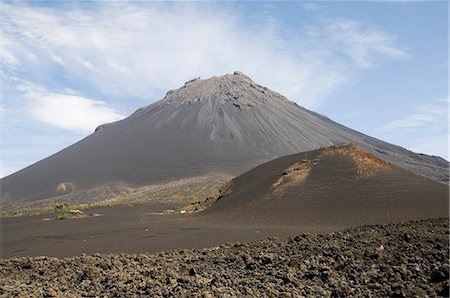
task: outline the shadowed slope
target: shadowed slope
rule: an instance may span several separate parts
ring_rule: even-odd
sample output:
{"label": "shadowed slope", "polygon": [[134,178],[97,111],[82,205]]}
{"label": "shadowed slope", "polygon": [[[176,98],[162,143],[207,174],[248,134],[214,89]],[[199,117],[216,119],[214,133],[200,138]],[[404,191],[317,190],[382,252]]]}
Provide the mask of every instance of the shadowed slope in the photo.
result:
{"label": "shadowed slope", "polygon": [[118,122],[99,126],[93,134],[71,146],[33,165],[0,180],[1,186],[1,202],[4,207],[23,202],[39,201],[50,197],[63,198],[92,196],[106,199],[124,189],[174,181],[185,178],[205,176],[212,174],[237,175],[261,163],[284,155],[311,150],[344,142],[353,142],[384,159],[422,175],[432,177],[437,180],[448,181],[448,162],[441,158],[416,154],[403,148],[380,141],[340,125],[323,116],[300,107],[283,96],[257,84],[238,71],[234,75],[225,75],[204,80],[196,79],[188,82],[180,89],[169,91],[163,99],[137,111],[127,118]]}
{"label": "shadowed slope", "polygon": [[414,174],[382,160],[353,144],[345,144],[303,153],[286,156],[261,165],[232,180],[215,203],[199,215],[227,221],[238,221],[265,224],[342,227],[373,223],[383,223],[448,216],[448,186]]}

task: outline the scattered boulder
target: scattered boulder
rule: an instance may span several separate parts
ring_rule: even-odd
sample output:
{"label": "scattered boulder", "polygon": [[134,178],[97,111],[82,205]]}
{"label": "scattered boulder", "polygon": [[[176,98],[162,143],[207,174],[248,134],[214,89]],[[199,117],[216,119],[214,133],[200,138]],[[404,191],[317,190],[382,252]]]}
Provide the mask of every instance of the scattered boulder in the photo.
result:
{"label": "scattered boulder", "polygon": [[[249,243],[227,243],[215,248],[196,250],[179,250],[150,254],[133,254],[85,255],[61,259],[44,257],[0,259],[0,297],[28,296],[33,293],[48,297],[74,297],[89,296],[128,297],[132,296],[219,297],[272,297],[276,296],[291,297],[321,297],[326,296],[343,297],[422,297],[449,296],[449,282],[448,227],[448,219],[429,220],[379,226],[364,226],[326,235],[303,234],[285,239],[272,238]],[[383,247],[383,258],[370,258],[374,251],[380,251],[380,242]],[[405,234],[421,241],[411,242]],[[437,250],[436,243],[442,244]]]}
{"label": "scattered boulder", "polygon": [[75,209],[73,209],[69,211],[70,215],[75,216],[81,216],[85,214],[80,210],[76,209]]}
{"label": "scattered boulder", "polygon": [[430,276],[430,281],[433,283],[437,283],[445,281],[449,279],[449,271],[447,266],[442,266],[437,270],[433,271]]}

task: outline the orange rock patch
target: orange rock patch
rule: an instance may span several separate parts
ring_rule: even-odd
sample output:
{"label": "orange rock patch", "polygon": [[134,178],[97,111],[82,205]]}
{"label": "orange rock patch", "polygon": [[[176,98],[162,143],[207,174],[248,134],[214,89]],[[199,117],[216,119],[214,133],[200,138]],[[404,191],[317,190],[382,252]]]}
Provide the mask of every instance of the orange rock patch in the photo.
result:
{"label": "orange rock patch", "polygon": [[391,168],[390,164],[383,160],[368,152],[354,144],[344,144],[342,145],[338,145],[321,150],[319,157],[322,158],[329,156],[334,156],[338,155],[345,156],[351,159],[354,163],[357,169],[357,177],[371,177],[382,171],[390,170]]}
{"label": "orange rock patch", "polygon": [[276,192],[280,192],[284,191],[287,187],[292,186],[298,185],[304,181],[309,174],[313,164],[317,162],[317,160],[312,161],[310,160],[302,160],[301,162],[297,162],[289,167],[282,173],[280,178],[276,182],[272,184],[272,189]]}

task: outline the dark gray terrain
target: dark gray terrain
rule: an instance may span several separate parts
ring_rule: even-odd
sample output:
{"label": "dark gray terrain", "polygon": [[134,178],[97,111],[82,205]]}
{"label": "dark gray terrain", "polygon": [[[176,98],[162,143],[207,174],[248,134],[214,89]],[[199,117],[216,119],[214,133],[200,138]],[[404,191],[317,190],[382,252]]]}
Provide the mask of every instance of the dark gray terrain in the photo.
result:
{"label": "dark gray terrain", "polygon": [[354,143],[385,160],[416,173],[444,182],[448,182],[448,162],[440,157],[417,154],[402,148],[365,135],[334,122],[328,118],[300,107],[283,96],[257,84],[242,73],[231,74],[204,80],[196,79],[188,82],[179,89],[171,91],[161,100],[138,110],[126,119],[98,127],[94,133],[73,145],[43,160],[0,180],[2,208],[7,208],[15,204],[71,195],[80,197],[99,196],[106,199],[125,189],[178,180],[184,178],[206,176],[210,174],[238,175],[257,165],[280,156],[306,151],[341,143]]}
{"label": "dark gray terrain", "polygon": [[424,297],[449,296],[448,218],[375,226],[365,226],[325,235],[304,234],[282,239],[273,238],[249,243],[228,243],[213,248],[198,250],[177,250],[155,254],[85,255],[61,259],[48,257],[16,257],[8,259],[0,259],[0,296],[5,297],[151,297]]}
{"label": "dark gray terrain", "polygon": [[449,190],[448,185],[420,176],[389,163],[352,144],[342,144],[316,150],[285,156],[260,165],[230,181],[222,190],[218,200],[202,212],[196,214],[198,218],[247,224],[285,225],[303,227],[351,227],[366,224],[374,224],[442,217],[447,217],[449,210]]}
{"label": "dark gray terrain", "polygon": [[[263,164],[233,179],[223,187],[217,200],[211,198],[204,200],[205,206],[198,202],[165,202],[151,201],[140,204],[96,207],[83,209],[83,214],[71,216],[70,209],[54,209],[52,213],[29,216],[0,218],[0,257],[20,256],[72,256],[84,253],[124,253],[153,252],[183,248],[202,248],[218,245],[228,241],[251,241],[271,236],[282,237],[305,232],[314,233],[324,233],[365,224],[382,224],[403,221],[443,217],[447,217],[449,208],[447,185],[412,173],[380,159],[353,144],[343,144],[282,157]],[[175,211],[187,204],[191,211],[206,209],[202,211],[183,214]],[[67,220],[56,220],[61,213],[67,215]]]}

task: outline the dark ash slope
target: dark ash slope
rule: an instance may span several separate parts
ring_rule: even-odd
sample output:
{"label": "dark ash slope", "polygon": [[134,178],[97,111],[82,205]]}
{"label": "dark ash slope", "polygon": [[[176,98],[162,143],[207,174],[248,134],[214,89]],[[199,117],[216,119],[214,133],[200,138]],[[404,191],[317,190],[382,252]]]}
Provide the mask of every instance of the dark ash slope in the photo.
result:
{"label": "dark ash slope", "polygon": [[357,146],[352,144],[344,144],[279,158],[259,166],[233,179],[222,192],[222,196],[207,209],[196,216],[226,221],[259,224],[335,227],[349,227],[363,224],[386,223],[448,216],[449,207],[448,196],[448,186],[405,170],[378,158]]}
{"label": "dark ash slope", "polygon": [[70,193],[84,195],[86,191],[102,186],[113,192],[125,187],[135,187],[213,173],[237,175],[265,161],[288,154],[311,150],[339,143],[353,142],[388,161],[417,173],[442,181],[448,181],[448,162],[438,157],[420,155],[362,134],[338,124],[325,117],[298,106],[281,95],[257,84],[244,75],[238,72],[233,75],[226,75],[203,80],[192,80],[179,89],[171,91],[161,100],[137,111],[129,117],[116,123],[102,125],[91,135],[58,153],[1,180],[1,202],[4,207],[17,203],[35,201]]}

